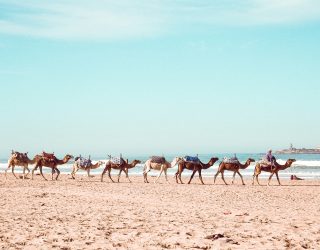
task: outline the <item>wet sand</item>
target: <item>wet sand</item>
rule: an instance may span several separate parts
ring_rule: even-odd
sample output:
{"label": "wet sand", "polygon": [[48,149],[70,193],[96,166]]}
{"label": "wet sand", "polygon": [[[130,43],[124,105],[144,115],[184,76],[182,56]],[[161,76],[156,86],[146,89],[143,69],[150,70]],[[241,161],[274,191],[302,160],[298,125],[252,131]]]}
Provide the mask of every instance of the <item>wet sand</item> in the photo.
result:
{"label": "wet sand", "polygon": [[218,176],[218,185],[213,185],[213,178],[204,178],[205,185],[201,185],[196,176],[191,185],[177,185],[171,176],[170,184],[166,184],[163,176],[158,184],[151,182],[156,178],[149,176],[150,184],[144,184],[141,177],[131,177],[132,183],[128,183],[124,177],[120,178],[121,183],[110,183],[107,176],[101,184],[99,177],[90,178],[78,175],[76,180],[71,180],[69,175],[61,175],[59,181],[45,181],[38,174],[34,180],[16,180],[11,174],[6,181],[4,175],[0,174],[1,209],[0,214],[0,249],[112,249],[229,249],[320,249],[320,180],[306,181],[298,181],[282,180],[283,186],[279,187],[274,179],[270,187],[265,186],[267,180],[261,180],[262,186],[251,186],[251,180],[246,179],[247,186],[241,186],[239,178],[234,185],[225,186]]}

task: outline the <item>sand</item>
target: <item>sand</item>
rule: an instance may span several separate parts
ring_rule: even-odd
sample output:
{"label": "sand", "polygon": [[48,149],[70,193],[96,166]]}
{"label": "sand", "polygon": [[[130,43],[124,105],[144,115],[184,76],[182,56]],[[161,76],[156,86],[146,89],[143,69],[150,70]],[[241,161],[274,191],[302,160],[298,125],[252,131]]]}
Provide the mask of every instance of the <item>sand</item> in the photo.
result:
{"label": "sand", "polygon": [[[204,178],[205,185],[200,185],[197,176],[191,185],[177,185],[171,176],[169,185],[162,177],[159,184],[144,184],[141,177],[131,177],[132,183],[128,183],[124,176],[121,183],[110,183],[107,176],[102,184],[99,177],[89,178],[77,174],[77,180],[71,180],[68,175],[60,176],[60,181],[45,181],[39,176],[35,176],[35,180],[16,180],[11,174],[7,181],[1,173],[0,178],[1,207],[0,214],[0,249],[7,249],[116,249],[303,249],[320,249],[320,194],[320,180],[308,181],[296,181],[282,180],[283,186],[276,186],[276,180],[272,181],[272,186],[252,186],[250,180],[245,180],[247,186],[242,186],[238,178],[235,185],[224,186],[219,178],[218,185],[213,185],[212,178]],[[156,178],[149,176],[150,182]],[[266,185],[266,180],[261,180],[262,184]]]}

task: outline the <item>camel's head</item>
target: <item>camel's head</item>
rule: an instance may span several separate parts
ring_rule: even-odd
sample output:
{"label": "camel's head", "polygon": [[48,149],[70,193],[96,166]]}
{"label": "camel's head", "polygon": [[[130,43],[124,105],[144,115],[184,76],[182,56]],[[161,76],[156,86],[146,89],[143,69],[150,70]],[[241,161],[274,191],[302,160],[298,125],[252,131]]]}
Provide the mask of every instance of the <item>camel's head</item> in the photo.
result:
{"label": "camel's head", "polygon": [[98,166],[100,166],[104,164],[104,162],[102,161],[98,161]]}
{"label": "camel's head", "polygon": [[296,161],[295,159],[288,159],[287,162],[288,165],[290,165]]}
{"label": "camel's head", "polygon": [[216,157],[212,157],[209,162],[210,164],[215,165],[213,164],[219,160],[220,159]]}
{"label": "camel's head", "polygon": [[179,164],[182,160],[183,162],[183,157],[175,157],[174,162],[175,160],[176,164]]}
{"label": "camel's head", "polygon": [[71,155],[67,154],[65,157],[65,158],[68,162],[69,160],[75,158]]}
{"label": "camel's head", "polygon": [[249,163],[255,162],[255,160],[251,158],[248,159]]}
{"label": "camel's head", "polygon": [[134,160],[133,163],[133,165],[136,165],[141,163],[141,161],[139,160]]}

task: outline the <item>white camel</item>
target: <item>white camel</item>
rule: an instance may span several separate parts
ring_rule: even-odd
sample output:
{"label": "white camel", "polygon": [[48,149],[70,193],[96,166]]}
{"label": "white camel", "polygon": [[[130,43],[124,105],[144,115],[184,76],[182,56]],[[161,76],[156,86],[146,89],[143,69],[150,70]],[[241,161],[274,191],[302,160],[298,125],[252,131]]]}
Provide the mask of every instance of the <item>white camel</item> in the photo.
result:
{"label": "white camel", "polygon": [[151,159],[148,159],[145,163],[143,172],[144,180],[145,183],[149,183],[149,181],[147,179],[147,175],[148,173],[151,169],[160,171],[160,172],[157,178],[154,182],[155,183],[157,182],[163,172],[164,172],[165,176],[166,182],[169,183],[167,176],[167,169],[173,167],[181,161],[183,159],[180,157],[175,157],[171,163],[166,161],[163,164],[159,163],[155,163],[151,162]]}
{"label": "white camel", "polygon": [[82,170],[87,171],[88,177],[95,177],[92,175],[90,175],[90,170],[99,168],[100,166],[104,164],[102,161],[98,161],[96,164],[92,164],[92,163],[88,166],[81,166],[80,161],[78,161],[78,160],[74,162],[73,167],[72,174],[71,172],[72,179],[75,179],[75,174],[76,174],[78,170]]}

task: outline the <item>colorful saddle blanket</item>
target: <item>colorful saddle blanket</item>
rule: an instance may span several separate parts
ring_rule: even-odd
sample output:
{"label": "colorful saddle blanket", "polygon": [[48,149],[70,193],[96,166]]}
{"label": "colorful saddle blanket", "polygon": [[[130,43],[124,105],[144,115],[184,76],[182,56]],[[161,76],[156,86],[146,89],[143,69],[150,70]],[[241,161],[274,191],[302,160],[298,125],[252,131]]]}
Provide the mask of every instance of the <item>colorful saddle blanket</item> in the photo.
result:
{"label": "colorful saddle blanket", "polygon": [[227,158],[229,157],[224,157],[223,161],[224,163],[237,164],[239,163],[239,161],[237,157]]}
{"label": "colorful saddle blanket", "polygon": [[113,164],[117,165],[121,165],[125,163],[124,159],[121,157],[115,157],[109,156],[110,162]]}
{"label": "colorful saddle blanket", "polygon": [[79,163],[80,167],[84,167],[84,168],[88,167],[92,165],[92,162],[90,158],[88,159],[80,156],[79,158],[78,156],[77,162]]}
{"label": "colorful saddle blanket", "polygon": [[166,160],[165,161],[165,157],[161,156],[152,156],[151,158],[151,162],[154,163],[160,164],[164,164]]}
{"label": "colorful saddle blanket", "polygon": [[196,156],[185,156],[184,159],[185,161],[195,163],[200,163],[200,159]]}

